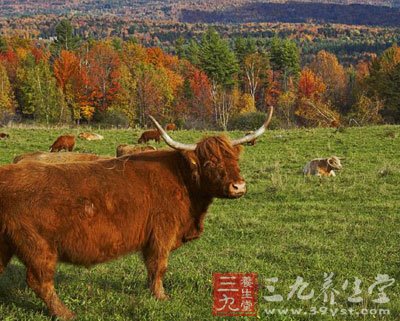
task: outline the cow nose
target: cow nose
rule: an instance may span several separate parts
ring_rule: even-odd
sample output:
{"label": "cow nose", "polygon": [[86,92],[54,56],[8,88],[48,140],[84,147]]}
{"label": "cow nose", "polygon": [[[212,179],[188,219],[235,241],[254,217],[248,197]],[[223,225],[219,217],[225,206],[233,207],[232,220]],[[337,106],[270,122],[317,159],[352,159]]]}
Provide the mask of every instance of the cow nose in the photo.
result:
{"label": "cow nose", "polygon": [[231,195],[235,197],[241,196],[245,194],[246,192],[246,183],[243,181],[239,181],[241,182],[237,182],[230,184],[229,190],[230,194]]}

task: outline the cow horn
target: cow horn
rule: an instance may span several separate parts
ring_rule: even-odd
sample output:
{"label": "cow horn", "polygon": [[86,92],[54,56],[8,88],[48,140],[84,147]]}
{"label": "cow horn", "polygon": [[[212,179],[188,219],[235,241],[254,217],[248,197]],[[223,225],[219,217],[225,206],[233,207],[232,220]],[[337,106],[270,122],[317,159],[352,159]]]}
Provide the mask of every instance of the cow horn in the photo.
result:
{"label": "cow horn", "polygon": [[238,145],[246,143],[251,141],[262,135],[265,131],[269,124],[272,118],[273,110],[273,106],[270,106],[268,115],[266,120],[264,123],[258,130],[251,134],[247,135],[242,138],[238,139],[232,141],[232,145]]}
{"label": "cow horn", "polygon": [[186,144],[174,141],[167,133],[157,121],[150,115],[149,116],[149,117],[159,131],[162,137],[166,144],[170,146],[172,148],[178,150],[184,150],[193,151],[195,150],[197,145],[195,144]]}

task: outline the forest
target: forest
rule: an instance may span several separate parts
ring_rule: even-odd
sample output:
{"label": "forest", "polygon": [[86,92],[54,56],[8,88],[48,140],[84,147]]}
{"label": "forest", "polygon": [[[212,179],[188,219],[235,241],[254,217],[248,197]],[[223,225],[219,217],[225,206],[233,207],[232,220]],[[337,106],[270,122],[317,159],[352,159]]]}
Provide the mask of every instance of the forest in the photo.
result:
{"label": "forest", "polygon": [[21,121],[48,124],[74,124],[97,123],[105,126],[142,127],[149,125],[147,115],[151,114],[164,123],[175,122],[179,127],[193,128],[244,129],[253,128],[263,119],[266,108],[271,105],[276,107],[276,115],[273,126],[278,127],[362,125],[373,123],[398,123],[400,119],[400,48],[394,45],[386,49],[379,55],[364,57],[354,64],[346,66],[340,63],[335,54],[326,50],[319,50],[306,64],[302,59],[302,50],[294,40],[275,36],[266,43],[261,43],[251,37],[236,37],[229,41],[211,27],[196,38],[191,39],[179,38],[174,44],[174,54],[168,53],[158,47],[145,47],[134,38],[109,37],[101,40],[83,39],[77,35],[69,20],[63,20],[56,26],[56,38],[51,41],[44,39],[13,36],[0,38],[0,110],[2,123]]}

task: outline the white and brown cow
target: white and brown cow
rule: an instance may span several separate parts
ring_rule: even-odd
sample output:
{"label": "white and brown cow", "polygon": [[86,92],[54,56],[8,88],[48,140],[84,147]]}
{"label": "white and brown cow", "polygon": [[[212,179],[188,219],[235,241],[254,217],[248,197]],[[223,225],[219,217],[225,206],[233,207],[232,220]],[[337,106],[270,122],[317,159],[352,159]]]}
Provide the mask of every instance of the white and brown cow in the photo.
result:
{"label": "white and brown cow", "polygon": [[339,158],[335,156],[332,156],[328,158],[320,158],[314,159],[307,163],[304,168],[303,170],[303,174],[305,175],[326,176],[336,176],[334,169],[335,170],[341,170],[342,166]]}

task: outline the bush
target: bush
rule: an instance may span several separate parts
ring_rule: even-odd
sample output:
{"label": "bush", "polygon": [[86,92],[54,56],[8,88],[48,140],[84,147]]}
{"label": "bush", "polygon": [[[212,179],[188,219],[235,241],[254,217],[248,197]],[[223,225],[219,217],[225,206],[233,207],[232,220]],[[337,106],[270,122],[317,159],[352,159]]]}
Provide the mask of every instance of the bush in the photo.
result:
{"label": "bush", "polygon": [[94,121],[94,122],[99,123],[107,127],[115,127],[122,128],[129,127],[129,121],[126,115],[121,111],[110,108],[106,111],[101,113],[95,114]]}
{"label": "bush", "polygon": [[[230,121],[228,125],[228,130],[236,130],[249,131],[257,129],[262,125],[266,118],[266,113],[260,112],[252,112],[238,115],[233,117]],[[274,115],[270,124],[269,128],[275,129],[279,126],[279,122]]]}

